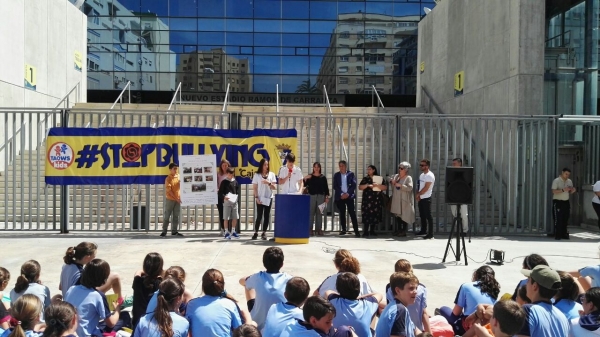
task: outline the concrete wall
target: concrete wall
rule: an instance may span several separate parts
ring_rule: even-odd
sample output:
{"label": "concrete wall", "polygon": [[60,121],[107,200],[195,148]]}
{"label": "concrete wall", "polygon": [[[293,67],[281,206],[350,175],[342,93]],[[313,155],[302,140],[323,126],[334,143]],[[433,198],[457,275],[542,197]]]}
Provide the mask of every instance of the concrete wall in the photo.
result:
{"label": "concrete wall", "polygon": [[[81,83],[81,101],[85,101],[86,95],[87,51],[87,17],[71,3],[66,0],[1,0],[0,5],[0,44],[3,48],[0,54],[0,107],[54,107],[77,83]],[[34,66],[37,71],[37,85],[35,91],[24,87],[25,63]],[[76,71],[74,64],[75,50],[82,54],[82,71]]]}
{"label": "concrete wall", "polygon": [[[418,64],[425,61],[425,71],[417,76],[417,106],[429,107],[429,102],[421,91],[421,86],[425,86],[445,113],[458,114],[542,115],[543,109],[544,22],[545,0],[447,0],[441,2],[419,23]],[[454,98],[454,75],[460,71],[465,71],[464,94]]]}

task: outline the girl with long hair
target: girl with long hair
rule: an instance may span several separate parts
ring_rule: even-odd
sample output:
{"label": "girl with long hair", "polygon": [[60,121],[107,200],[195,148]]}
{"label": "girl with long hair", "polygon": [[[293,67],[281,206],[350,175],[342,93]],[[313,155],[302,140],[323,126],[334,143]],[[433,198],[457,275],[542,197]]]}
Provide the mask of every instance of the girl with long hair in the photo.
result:
{"label": "girl with long hair", "polygon": [[[217,172],[217,190],[219,189],[222,181],[226,179],[227,175],[226,173],[228,168],[231,166],[230,162],[226,159],[222,158],[220,162]],[[223,206],[224,200],[219,196],[217,206],[218,210],[220,227],[223,235],[225,234],[225,231],[223,215]]]}
{"label": "girl with long hair", "polygon": [[325,293],[329,290],[336,292],[338,292],[336,286],[337,278],[340,273],[346,272],[350,272],[358,276],[360,284],[360,292],[359,296],[361,296],[373,293],[372,289],[365,277],[360,272],[360,263],[347,249],[340,249],[335,254],[333,261],[334,265],[338,272],[326,278],[319,287],[315,290],[314,295],[317,296],[325,297]]}
{"label": "girl with long hair", "polygon": [[162,257],[159,253],[153,252],[146,255],[143,264],[143,269],[139,271],[135,274],[132,287],[134,292],[133,298],[132,317],[132,322],[134,329],[142,316],[146,314],[147,307],[153,295],[157,290],[163,278],[163,266],[164,262]]}
{"label": "girl with long hair", "polygon": [[50,289],[41,283],[40,279],[41,267],[37,261],[33,260],[29,260],[21,266],[20,274],[17,278],[14,288],[11,290],[10,295],[11,303],[14,303],[21,296],[25,294],[32,294],[38,297],[43,304],[44,308],[48,307],[51,303]]}
{"label": "girl with long hair", "polygon": [[77,336],[91,336],[102,337],[103,333],[109,333],[119,329],[120,321],[122,319],[121,323],[129,318],[126,312],[121,313],[121,304],[118,302],[112,302],[115,311],[111,312],[105,294],[97,290],[106,280],[110,274],[110,266],[106,261],[99,259],[92,259],[85,267],[80,280],[80,284],[70,287],[63,300],[70,303],[77,309],[78,314],[78,319]]}
{"label": "girl with long hair", "polygon": [[367,174],[361,181],[359,185],[359,190],[363,191],[363,195],[361,204],[361,208],[363,227],[363,237],[376,236],[375,228],[382,220],[383,202],[381,192],[386,190],[387,186],[382,182],[382,184],[373,183],[373,177],[378,176],[377,168],[373,165],[369,165],[367,168]]}
{"label": "girl with long hair", "polygon": [[495,278],[495,272],[490,266],[481,266],[473,273],[472,282],[462,284],[456,296],[455,305],[453,309],[444,306],[440,308],[440,313],[453,327],[456,334],[462,335],[466,332],[463,323],[464,319],[476,311],[479,304],[487,304],[494,305],[500,292],[500,285]]}
{"label": "girl with long hair", "polygon": [[558,271],[561,281],[561,288],[555,296],[554,299],[554,306],[558,308],[567,318],[570,321],[580,316],[578,313],[584,309],[581,304],[576,302],[582,293],[577,282],[569,273],[562,271]]}
{"label": "girl with long hair", "polygon": [[[98,246],[94,243],[90,242],[82,242],[76,246],[68,247],[63,258],[64,264],[61,271],[59,289],[64,297],[71,286],[80,284],[81,274],[85,265],[96,258]],[[98,287],[98,290],[106,294],[110,290],[117,294],[119,301],[124,302],[122,306],[124,308],[132,305],[132,296],[125,299],[122,298],[122,287],[121,278],[119,274],[111,272],[105,283]]]}
{"label": "girl with long hair", "polygon": [[315,162],[313,165],[313,170],[311,174],[304,177],[305,186],[308,190],[308,194],[310,195],[310,235],[314,236],[313,227],[313,222],[315,227],[314,229],[318,236],[323,236],[322,226],[323,216],[318,207],[319,205],[329,202],[329,189],[327,179],[322,172],[322,168],[320,162]]}
{"label": "girl with long hair", "polygon": [[256,217],[254,227],[255,231],[252,240],[257,240],[261,222],[262,220],[262,231],[261,240],[267,240],[266,232],[268,228],[270,220],[270,212],[274,195],[273,192],[277,187],[277,179],[274,173],[269,170],[269,161],[264,158],[260,160],[258,170],[254,176],[252,182],[254,197],[256,204]]}
{"label": "girl with long hair", "polygon": [[[183,283],[185,283],[186,275],[185,271],[182,267],[178,266],[171,266],[165,271],[164,276],[164,280],[171,278],[177,279]],[[193,295],[190,290],[186,288],[183,295],[183,300],[180,305],[177,309],[176,312],[182,315],[185,314],[185,309],[189,300],[193,299]],[[146,311],[151,312],[155,310],[157,306],[158,300],[158,295],[161,290],[157,290],[153,295],[147,307]]]}
{"label": "girl with long hair", "polygon": [[183,283],[178,278],[167,278],[160,284],[157,299],[157,306],[155,310],[151,311],[141,318],[136,328],[134,335],[137,337],[188,337],[189,323],[185,318],[178,315],[176,312],[183,300],[183,296],[185,288]]}
{"label": "girl with long hair", "polygon": [[206,336],[223,337],[230,337],[233,330],[245,323],[253,323],[248,312],[239,308],[237,301],[225,291],[225,281],[221,271],[214,269],[209,269],[204,274],[202,278],[202,288],[204,296],[196,298],[189,302],[187,308],[185,316],[190,323],[190,333],[192,337],[202,337]]}
{"label": "girl with long hair", "polygon": [[4,293],[4,291],[7,287],[9,283],[11,277],[10,273],[6,268],[0,267],[0,304],[4,304],[5,308],[8,309],[10,308],[10,298],[9,294]]}
{"label": "girl with long hair", "polygon": [[11,337],[41,337],[42,335],[41,329],[44,325],[39,325],[43,309],[43,305],[39,298],[32,294],[24,294],[12,303],[11,311],[11,315],[15,323],[13,328],[10,329],[5,332],[4,336]]}
{"label": "girl with long hair", "polygon": [[76,337],[76,331],[78,322],[78,318],[76,309],[72,304],[62,301],[53,304],[45,309],[46,326],[43,333],[43,337]]}

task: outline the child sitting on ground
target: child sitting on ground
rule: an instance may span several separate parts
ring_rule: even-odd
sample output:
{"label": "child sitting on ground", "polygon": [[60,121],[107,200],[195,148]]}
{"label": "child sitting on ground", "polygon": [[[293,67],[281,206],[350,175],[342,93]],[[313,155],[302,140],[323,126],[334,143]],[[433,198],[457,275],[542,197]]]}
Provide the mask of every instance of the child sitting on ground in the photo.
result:
{"label": "child sitting on ground", "polygon": [[329,336],[333,337],[356,336],[351,328],[345,326],[339,327],[337,331],[333,328],[333,320],[336,315],[336,309],[325,299],[319,296],[312,296],[307,299],[304,305],[303,312],[304,321],[298,320],[292,324],[288,325],[279,337],[316,337]]}
{"label": "child sitting on ground", "polygon": [[[468,332],[469,335],[480,337],[510,337],[518,333],[525,323],[526,319],[525,311],[514,301],[508,299],[503,301],[498,301],[493,307],[489,305],[480,305],[474,314],[476,322],[471,327]],[[489,322],[487,326],[485,324]]]}
{"label": "child sitting on ground", "polygon": [[310,292],[310,287],[308,283],[304,278],[298,277],[293,277],[287,282],[284,295],[287,300],[272,305],[267,314],[262,335],[264,337],[279,337],[284,329],[289,325],[293,323],[297,320],[303,320],[303,311],[301,307],[306,300]]}
{"label": "child sitting on ground", "polygon": [[78,322],[77,312],[74,306],[67,302],[62,301],[57,303],[54,303],[45,309],[46,326],[43,333],[43,337],[68,337],[75,336]]}
{"label": "child sitting on ground", "polygon": [[412,274],[403,272],[399,272],[391,275],[390,280],[390,285],[394,295],[394,301],[387,305],[381,314],[376,329],[376,336],[392,336],[414,337],[422,332],[413,324],[407,307],[415,302],[419,282],[416,276]]}
{"label": "child sitting on ground", "polygon": [[[426,310],[427,306],[427,289],[423,284],[419,283],[417,290],[417,296],[414,303],[407,307],[412,321],[419,330],[424,331],[430,331],[429,315]],[[405,259],[399,259],[395,265],[395,272],[400,272],[413,273],[413,268],[409,261]],[[394,301],[394,296],[389,283],[386,287],[386,298],[388,304]]]}
{"label": "child sitting on ground", "polygon": [[3,333],[3,336],[12,337],[19,337],[23,336],[32,337],[41,337],[44,325],[40,323],[40,317],[42,316],[43,308],[43,304],[37,296],[32,294],[24,294],[12,303],[11,311],[11,315],[14,321],[14,327],[9,329]]}

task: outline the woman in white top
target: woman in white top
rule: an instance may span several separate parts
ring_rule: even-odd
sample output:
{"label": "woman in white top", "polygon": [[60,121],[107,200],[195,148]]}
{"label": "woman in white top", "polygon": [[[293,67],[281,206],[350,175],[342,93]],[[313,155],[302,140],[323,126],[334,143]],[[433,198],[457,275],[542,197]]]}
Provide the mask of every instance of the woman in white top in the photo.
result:
{"label": "woman in white top", "polygon": [[263,222],[261,240],[267,240],[266,231],[268,229],[270,218],[270,213],[273,196],[273,192],[277,187],[277,180],[275,174],[269,170],[269,161],[263,158],[261,159],[257,173],[254,175],[252,183],[253,185],[253,191],[256,204],[255,232],[251,239],[255,241],[258,237],[258,233],[261,221]]}
{"label": "woman in white top", "polygon": [[359,296],[361,296],[373,293],[373,291],[365,277],[360,272],[360,265],[358,260],[346,249],[341,249],[336,252],[333,262],[338,272],[326,278],[319,287],[315,290],[314,295],[317,296],[325,297],[325,293],[329,290],[336,292],[338,292],[336,285],[337,278],[340,273],[347,272],[354,273],[358,277],[360,284],[360,292]]}
{"label": "woman in white top", "polygon": [[392,235],[402,237],[406,237],[407,233],[408,225],[414,223],[415,219],[414,198],[412,177],[407,173],[411,166],[408,162],[404,161],[399,164],[398,169],[399,173],[393,176],[390,180],[390,189],[392,190],[393,194],[391,202],[390,212],[394,215],[397,229]]}
{"label": "woman in white top", "polygon": [[600,229],[600,180],[598,180],[593,186],[593,191],[595,195],[593,199],[592,200],[592,205],[598,219],[598,225]]}

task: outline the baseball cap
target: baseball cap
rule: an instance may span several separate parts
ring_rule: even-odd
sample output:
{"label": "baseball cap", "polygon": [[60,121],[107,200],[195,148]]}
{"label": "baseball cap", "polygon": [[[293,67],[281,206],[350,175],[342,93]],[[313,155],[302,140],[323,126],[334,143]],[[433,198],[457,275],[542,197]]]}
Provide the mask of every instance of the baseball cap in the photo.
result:
{"label": "baseball cap", "polygon": [[559,274],[554,270],[547,266],[543,265],[539,265],[530,270],[524,269],[520,272],[525,276],[530,277],[537,283],[543,287],[548,289],[557,290],[561,288],[562,286]]}
{"label": "baseball cap", "polygon": [[177,167],[179,166],[175,163],[171,163],[170,165],[169,163],[169,167],[168,165],[169,169],[175,168],[173,167]]}

